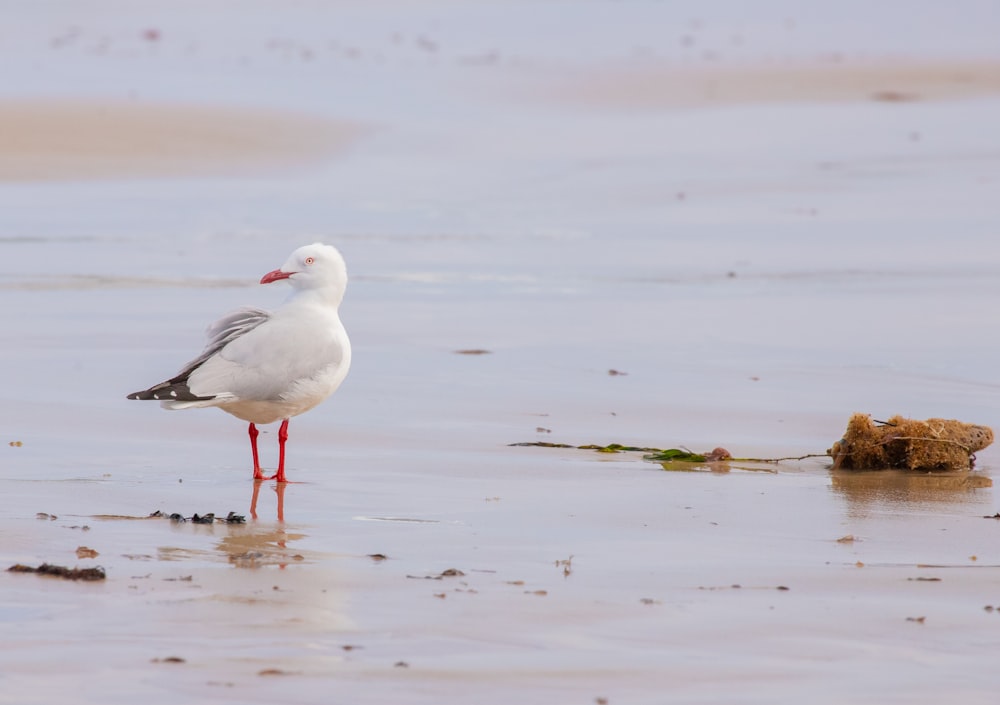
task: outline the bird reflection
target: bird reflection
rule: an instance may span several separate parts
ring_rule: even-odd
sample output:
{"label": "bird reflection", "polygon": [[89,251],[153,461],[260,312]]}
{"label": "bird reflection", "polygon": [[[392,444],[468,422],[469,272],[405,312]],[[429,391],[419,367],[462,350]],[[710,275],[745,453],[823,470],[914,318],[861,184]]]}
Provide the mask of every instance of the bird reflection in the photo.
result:
{"label": "bird reflection", "polygon": [[[284,522],[284,496],[287,485],[287,482],[279,482],[275,484],[274,489],[277,496],[277,521]],[[254,520],[258,520],[257,507],[261,485],[265,480],[256,478],[253,482],[253,488],[250,509],[250,515]]]}
{"label": "bird reflection", "polygon": [[237,567],[246,568],[257,568],[268,565],[275,565],[282,569],[292,563],[309,560],[294,548],[294,543],[306,537],[306,534],[291,530],[284,522],[283,500],[287,483],[276,483],[275,491],[277,496],[277,522],[262,521],[257,523],[257,507],[262,479],[254,482],[250,513],[255,521],[251,524],[233,525],[217,545],[217,549],[228,556],[229,562]]}

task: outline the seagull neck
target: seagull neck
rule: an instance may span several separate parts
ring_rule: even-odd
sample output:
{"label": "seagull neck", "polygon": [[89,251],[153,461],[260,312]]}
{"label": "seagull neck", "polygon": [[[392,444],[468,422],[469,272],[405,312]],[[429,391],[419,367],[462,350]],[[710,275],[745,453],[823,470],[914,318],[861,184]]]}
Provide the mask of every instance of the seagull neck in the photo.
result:
{"label": "seagull neck", "polygon": [[316,305],[327,307],[338,308],[344,296],[344,292],[343,288],[326,286],[328,287],[321,287],[295,290],[288,299],[286,303],[296,302],[296,303]]}

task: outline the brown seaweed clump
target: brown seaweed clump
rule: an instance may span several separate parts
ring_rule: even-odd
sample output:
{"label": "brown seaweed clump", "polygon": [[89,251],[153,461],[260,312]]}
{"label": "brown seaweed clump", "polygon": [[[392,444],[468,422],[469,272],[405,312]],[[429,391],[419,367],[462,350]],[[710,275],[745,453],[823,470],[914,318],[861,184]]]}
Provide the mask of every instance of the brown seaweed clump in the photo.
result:
{"label": "brown seaweed clump", "polygon": [[958,471],[971,469],[974,463],[974,453],[987,447],[993,442],[993,431],[989,427],[945,419],[933,418],[922,421],[895,416],[884,422],[875,422],[869,415],[857,413],[850,418],[844,437],[836,442],[827,452],[834,460],[833,469],[860,470],[901,469],[914,471]]}

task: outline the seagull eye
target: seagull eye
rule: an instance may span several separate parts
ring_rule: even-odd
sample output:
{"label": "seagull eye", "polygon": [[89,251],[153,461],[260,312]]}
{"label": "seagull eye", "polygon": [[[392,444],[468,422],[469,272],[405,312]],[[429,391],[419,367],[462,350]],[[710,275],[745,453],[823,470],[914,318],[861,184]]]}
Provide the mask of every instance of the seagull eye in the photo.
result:
{"label": "seagull eye", "polygon": [[304,263],[307,265],[312,265],[315,261],[314,257],[309,257],[305,258]]}

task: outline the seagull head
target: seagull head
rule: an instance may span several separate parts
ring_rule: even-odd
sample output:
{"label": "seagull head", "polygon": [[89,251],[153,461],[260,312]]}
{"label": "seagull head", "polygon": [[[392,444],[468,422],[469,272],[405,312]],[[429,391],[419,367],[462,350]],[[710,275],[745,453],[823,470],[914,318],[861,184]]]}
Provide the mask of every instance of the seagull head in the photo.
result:
{"label": "seagull head", "polygon": [[267,273],[259,280],[262,285],[286,279],[295,289],[302,290],[317,289],[317,290],[328,289],[337,293],[337,299],[341,299],[347,282],[346,263],[336,247],[318,243],[297,248],[280,268]]}

